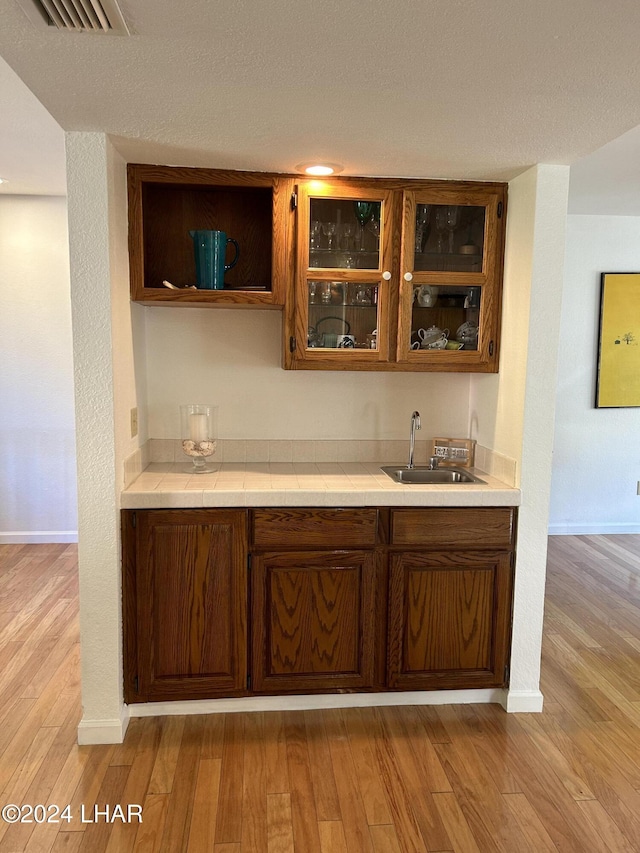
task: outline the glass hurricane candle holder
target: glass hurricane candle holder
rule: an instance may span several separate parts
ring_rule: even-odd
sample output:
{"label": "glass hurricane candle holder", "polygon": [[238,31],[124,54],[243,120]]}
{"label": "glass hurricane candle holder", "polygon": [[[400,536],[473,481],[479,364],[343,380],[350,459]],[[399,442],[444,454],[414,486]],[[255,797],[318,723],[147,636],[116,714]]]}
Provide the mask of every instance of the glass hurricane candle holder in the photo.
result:
{"label": "glass hurricane candle holder", "polygon": [[183,452],[192,459],[192,465],[184,470],[188,473],[200,474],[214,472],[215,468],[207,464],[207,459],[215,453],[217,441],[217,407],[206,404],[187,404],[180,406],[181,424],[181,436]]}

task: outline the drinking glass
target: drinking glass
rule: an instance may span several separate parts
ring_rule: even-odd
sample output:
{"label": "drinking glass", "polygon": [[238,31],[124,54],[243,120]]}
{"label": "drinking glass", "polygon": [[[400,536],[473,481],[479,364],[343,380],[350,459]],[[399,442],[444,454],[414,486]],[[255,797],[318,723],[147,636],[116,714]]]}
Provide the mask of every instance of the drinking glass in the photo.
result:
{"label": "drinking glass", "polygon": [[368,225],[369,230],[374,234],[376,241],[376,252],[379,248],[380,230],[380,224],[379,219],[375,219],[375,215],[370,221]]}
{"label": "drinking glass", "polygon": [[322,226],[324,233],[327,237],[327,249],[332,252],[335,248],[335,238],[336,234],[337,226],[335,222],[324,222]]}
{"label": "drinking glass", "polygon": [[448,229],[446,208],[441,206],[436,211],[436,216],[435,220],[437,235],[438,233],[437,249],[438,253],[442,253],[444,250],[444,234]]}
{"label": "drinking glass", "polygon": [[415,243],[414,249],[415,253],[423,253],[429,234],[429,223],[431,210],[430,205],[424,204],[422,205],[417,205],[416,216]]}
{"label": "drinking glass", "polygon": [[354,210],[356,218],[360,225],[360,232],[359,251],[364,251],[364,243],[365,227],[371,218],[373,213],[374,204],[370,202],[358,201],[354,201]]}
{"label": "drinking glass", "polygon": [[446,225],[449,232],[448,250],[450,254],[454,252],[454,233],[458,224],[459,214],[459,208],[456,206],[447,206],[445,209]]}
{"label": "drinking glass", "polygon": [[342,226],[342,244],[341,248],[347,252],[351,251],[353,247],[353,239],[355,231],[355,227],[353,223],[344,223]]}
{"label": "drinking glass", "polygon": [[320,239],[322,231],[322,224],[319,220],[315,220],[311,222],[310,233],[310,249],[312,250],[320,248]]}
{"label": "drinking glass", "polygon": [[360,305],[371,305],[371,297],[370,288],[366,285],[358,285],[355,294],[355,304]]}

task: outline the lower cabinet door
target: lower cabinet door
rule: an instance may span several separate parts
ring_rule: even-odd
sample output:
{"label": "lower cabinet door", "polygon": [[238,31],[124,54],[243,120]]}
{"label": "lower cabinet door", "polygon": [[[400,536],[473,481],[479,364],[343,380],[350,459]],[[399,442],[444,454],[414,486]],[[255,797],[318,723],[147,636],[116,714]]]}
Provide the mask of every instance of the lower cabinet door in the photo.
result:
{"label": "lower cabinet door", "polygon": [[439,689],[502,686],[505,682],[510,638],[512,569],[510,553],[465,552],[451,553],[415,552],[392,553],[390,566],[388,634],[387,681],[389,687],[401,689]]}
{"label": "lower cabinet door", "polygon": [[252,691],[266,693],[326,691],[371,688],[374,679],[375,563],[373,552],[355,551],[270,553],[254,556],[251,575],[252,621]]}
{"label": "lower cabinet door", "polygon": [[159,511],[136,512],[136,611],[137,623],[138,701],[206,698],[237,695],[246,692],[247,672],[246,617],[247,603],[247,576],[246,515],[244,511],[224,510],[197,510]]}

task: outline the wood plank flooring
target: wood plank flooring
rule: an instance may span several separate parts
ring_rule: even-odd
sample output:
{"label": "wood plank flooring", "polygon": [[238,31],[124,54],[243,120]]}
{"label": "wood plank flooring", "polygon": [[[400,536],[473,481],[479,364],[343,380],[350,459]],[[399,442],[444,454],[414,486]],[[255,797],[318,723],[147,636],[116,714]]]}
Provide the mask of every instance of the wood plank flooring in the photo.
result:
{"label": "wood plank flooring", "polygon": [[[542,677],[545,706],[543,714],[507,715],[500,707],[487,705],[389,708],[133,719],[123,745],[78,747],[75,731],[80,717],[76,547],[0,545],[0,804],[69,806],[70,822],[0,823],[0,853],[165,851],[169,853],[447,853],[638,853],[640,849],[640,536],[554,537],[550,539]],[[108,822],[100,814],[93,823],[95,807],[142,805],[142,823]]]}

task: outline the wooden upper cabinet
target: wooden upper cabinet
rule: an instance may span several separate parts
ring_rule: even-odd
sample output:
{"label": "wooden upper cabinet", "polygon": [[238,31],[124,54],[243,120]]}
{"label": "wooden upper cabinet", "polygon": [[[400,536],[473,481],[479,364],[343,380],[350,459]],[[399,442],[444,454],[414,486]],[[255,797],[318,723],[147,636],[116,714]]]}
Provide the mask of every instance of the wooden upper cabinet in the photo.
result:
{"label": "wooden upper cabinet", "polygon": [[290,285],[286,306],[285,368],[302,369],[497,372],[498,362],[506,203],[506,184],[382,179],[345,178],[329,181],[299,181],[294,281]]}
{"label": "wooden upper cabinet", "polygon": [[[285,175],[129,164],[128,171],[130,279],[132,300],[150,304],[194,305],[266,308],[283,306],[291,265],[293,214],[292,206],[293,180]],[[182,289],[197,284],[194,244],[189,231],[221,231],[238,243],[239,261],[224,275],[224,289]],[[226,258],[227,265],[233,262],[234,249],[229,246]],[[167,279],[179,290],[167,289],[162,283]]]}
{"label": "wooden upper cabinet", "polygon": [[[130,280],[132,300],[150,304],[284,308],[284,367],[290,369],[498,372],[507,184],[396,179],[336,178],[329,181],[298,179],[290,175],[128,164]],[[191,231],[220,231],[238,244],[239,259],[224,275],[224,288],[197,287],[195,252]],[[236,249],[228,246],[225,263],[232,265]],[[168,289],[162,282],[171,282],[178,289]]]}
{"label": "wooden upper cabinet", "polygon": [[134,548],[126,585],[127,600],[135,599],[135,612],[125,605],[125,645],[129,650],[135,636],[135,663],[129,661],[125,690],[126,701],[147,701],[240,695],[246,691],[247,661],[246,623],[247,597],[246,512],[237,510],[155,510],[136,512],[136,528],[128,528],[129,553]]}

